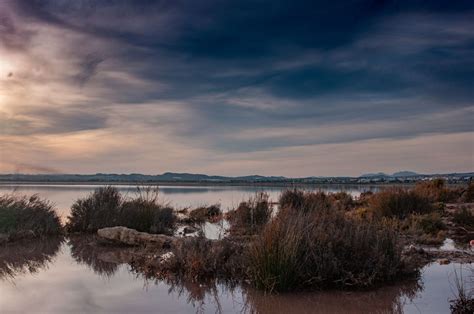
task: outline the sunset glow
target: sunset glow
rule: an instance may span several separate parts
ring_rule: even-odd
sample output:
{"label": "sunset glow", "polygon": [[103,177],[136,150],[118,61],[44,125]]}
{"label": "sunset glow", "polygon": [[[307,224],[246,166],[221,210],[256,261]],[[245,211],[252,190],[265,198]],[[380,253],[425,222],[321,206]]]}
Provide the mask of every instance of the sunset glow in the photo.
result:
{"label": "sunset glow", "polygon": [[124,172],[157,173],[168,171],[218,173],[224,175],[254,174],[295,176],[318,175],[357,175],[366,172],[408,169],[424,173],[473,170],[474,160],[474,97],[472,85],[474,78],[474,17],[471,4],[445,9],[435,5],[408,4],[371,6],[354,1],[343,9],[334,3],[321,12],[310,4],[286,4],[269,13],[265,4],[251,5],[251,14],[230,4],[202,3],[157,5],[152,2],[114,1],[107,4],[88,1],[8,1],[0,2],[0,173],[16,172],[19,165],[31,165],[31,173],[40,168],[62,173]]}

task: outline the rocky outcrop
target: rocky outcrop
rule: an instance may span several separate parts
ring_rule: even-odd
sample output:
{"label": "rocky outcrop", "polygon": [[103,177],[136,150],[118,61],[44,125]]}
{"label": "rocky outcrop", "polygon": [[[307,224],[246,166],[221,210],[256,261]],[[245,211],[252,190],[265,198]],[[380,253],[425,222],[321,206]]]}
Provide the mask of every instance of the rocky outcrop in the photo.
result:
{"label": "rocky outcrop", "polygon": [[97,231],[99,238],[117,243],[134,246],[141,245],[145,245],[152,244],[152,245],[164,248],[173,246],[176,239],[172,237],[160,234],[151,234],[124,227],[118,226],[116,227],[104,228]]}

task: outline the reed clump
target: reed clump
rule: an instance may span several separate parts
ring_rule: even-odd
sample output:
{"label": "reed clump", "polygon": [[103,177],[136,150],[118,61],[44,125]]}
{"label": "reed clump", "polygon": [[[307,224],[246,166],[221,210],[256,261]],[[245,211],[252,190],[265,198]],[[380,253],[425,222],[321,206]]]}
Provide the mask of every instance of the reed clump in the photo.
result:
{"label": "reed clump", "polygon": [[459,211],[455,212],[452,219],[454,223],[465,228],[474,229],[474,215],[466,206],[462,206]]}
{"label": "reed clump", "polygon": [[59,216],[57,214],[52,203],[39,197],[38,195],[24,196],[13,194],[7,194],[0,197],[0,233],[4,240],[13,240],[32,237],[41,237],[53,235],[58,235],[62,233],[62,228]]}
{"label": "reed clump", "polygon": [[432,202],[456,202],[460,197],[462,193],[462,188],[448,188],[446,183],[444,179],[439,178],[428,181],[420,182],[415,185],[414,191],[416,194],[429,200]]}
{"label": "reed clump", "polygon": [[369,200],[368,208],[376,217],[404,219],[413,214],[425,214],[430,213],[436,210],[429,198],[426,197],[413,190],[408,190],[400,188],[390,188],[374,194]]}
{"label": "reed clump", "polygon": [[66,226],[67,232],[95,232],[99,229],[107,227],[122,226],[134,229],[142,232],[172,234],[176,221],[176,217],[173,209],[165,204],[161,203],[158,196],[158,191],[149,187],[143,188],[137,188],[137,192],[136,197],[126,198],[114,187],[109,186],[99,188],[85,198],[77,200],[73,205]]}
{"label": "reed clump", "polygon": [[269,221],[272,215],[272,207],[269,201],[269,196],[267,193],[261,192],[252,197],[247,201],[241,202],[235,210],[229,212],[227,215],[231,228],[231,233],[236,234],[255,234]]}
{"label": "reed clump", "polygon": [[331,193],[327,193],[320,191],[304,191],[296,189],[290,189],[282,192],[279,199],[280,208],[284,209],[287,208],[291,208],[295,210],[306,212],[319,211],[331,209],[336,210],[349,210],[355,207],[356,203],[351,195],[345,192]]}
{"label": "reed clump", "polygon": [[299,289],[316,289],[330,287],[349,288],[360,288],[372,286],[378,283],[390,281],[395,279],[404,272],[404,267],[401,257],[401,246],[396,232],[385,225],[347,217],[343,212],[330,210],[307,212],[287,208],[270,221],[257,239],[249,247],[249,270],[253,284],[258,288],[268,291],[285,291]]}

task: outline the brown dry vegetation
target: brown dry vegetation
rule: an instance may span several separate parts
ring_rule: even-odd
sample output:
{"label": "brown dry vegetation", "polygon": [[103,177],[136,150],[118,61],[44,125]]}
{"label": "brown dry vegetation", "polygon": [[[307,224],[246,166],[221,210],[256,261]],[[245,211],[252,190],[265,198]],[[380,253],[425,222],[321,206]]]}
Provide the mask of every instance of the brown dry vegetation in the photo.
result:
{"label": "brown dry vegetation", "polygon": [[272,207],[269,201],[269,194],[261,192],[263,193],[258,193],[247,201],[241,202],[236,209],[227,213],[227,218],[229,221],[231,228],[231,233],[235,235],[238,234],[255,234],[270,220],[272,213]]}
{"label": "brown dry vegetation", "polygon": [[190,211],[189,216],[189,218],[190,222],[197,223],[203,223],[207,221],[214,222],[219,221],[222,217],[222,212],[219,204],[213,204],[215,205],[206,206],[202,206]]}
{"label": "brown dry vegetation", "polygon": [[[365,193],[355,200],[345,192],[330,194],[297,190],[287,190],[280,195],[280,210],[274,216],[268,194],[260,193],[242,203],[226,216],[230,224],[230,236],[221,240],[211,240],[201,237],[178,239],[171,248],[144,248],[140,254],[134,251],[133,268],[150,276],[184,282],[210,282],[217,280],[245,282],[267,291],[284,291],[302,289],[341,288],[365,288],[398,279],[407,274],[416,274],[416,269],[407,262],[402,253],[403,246],[413,241],[428,244],[438,244],[443,241],[451,224],[472,228],[474,220],[472,212],[459,206],[452,210],[446,210],[442,200],[452,200],[456,194],[456,200],[468,199],[472,185],[466,188],[455,188],[453,193],[443,182],[422,183],[413,189],[389,188],[377,193]],[[66,227],[69,232],[92,232],[100,228],[120,225],[149,233],[171,233],[175,224],[175,215],[173,209],[159,202],[158,195],[150,190],[140,190],[135,198],[125,198],[113,186],[97,190],[86,198],[78,200],[74,205]],[[222,216],[219,206],[197,208],[189,214],[189,222],[196,223],[215,219]],[[88,255],[94,245],[71,238],[74,258],[87,263],[102,252],[98,251]],[[115,270],[106,262],[101,262],[94,266],[98,272],[107,274]],[[10,208],[14,204],[21,204],[22,208],[29,204],[26,198],[15,203],[5,197],[3,208]],[[165,260],[156,257],[170,250],[173,254]],[[8,215],[0,215],[0,221],[11,221],[5,219]]]}
{"label": "brown dry vegetation", "polygon": [[432,202],[455,202],[461,197],[463,189],[457,188],[448,188],[444,180],[442,179],[434,179],[434,180],[417,183],[415,187],[414,192],[418,195],[428,199]]}
{"label": "brown dry vegetation", "polygon": [[324,211],[302,212],[291,208],[287,208],[279,213],[265,228],[261,234],[250,247],[250,266],[251,277],[255,285],[259,288],[270,291],[281,291],[299,289],[310,289],[330,287],[346,287],[358,288],[371,286],[378,283],[393,280],[405,272],[401,257],[401,246],[395,231],[380,224],[376,224],[361,220],[348,218],[343,212],[328,210]]}

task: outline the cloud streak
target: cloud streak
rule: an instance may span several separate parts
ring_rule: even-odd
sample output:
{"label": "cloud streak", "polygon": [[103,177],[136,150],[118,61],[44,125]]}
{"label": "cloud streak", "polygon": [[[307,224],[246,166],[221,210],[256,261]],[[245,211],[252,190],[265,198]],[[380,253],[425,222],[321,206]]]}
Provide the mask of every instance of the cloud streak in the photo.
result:
{"label": "cloud streak", "polygon": [[[35,164],[38,172],[50,168],[63,172],[135,172],[154,173],[167,171],[212,172],[227,175],[242,175],[256,172],[277,175],[356,175],[363,172],[396,170],[400,167],[427,172],[436,172],[441,168],[453,171],[473,171],[473,166],[474,64],[474,6],[470,0],[448,3],[441,1],[348,1],[344,4],[303,1],[297,3],[260,1],[223,2],[210,0],[191,3],[180,1],[39,1],[7,0],[0,3],[0,172],[15,171],[15,164]],[[417,142],[402,157],[406,163],[387,157],[388,152],[395,152],[399,144]],[[419,159],[428,146],[443,151],[443,158]],[[350,158],[343,148],[358,150]],[[292,173],[280,173],[286,161],[287,167]]]}

